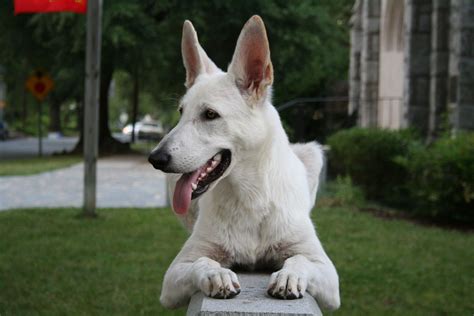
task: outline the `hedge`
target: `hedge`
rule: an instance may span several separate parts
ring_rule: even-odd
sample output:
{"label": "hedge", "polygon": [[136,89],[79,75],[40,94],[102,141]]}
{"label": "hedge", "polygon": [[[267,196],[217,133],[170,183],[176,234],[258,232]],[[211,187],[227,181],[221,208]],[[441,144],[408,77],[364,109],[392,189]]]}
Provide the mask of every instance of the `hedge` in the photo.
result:
{"label": "hedge", "polygon": [[460,134],[455,137],[445,136],[439,139],[429,146],[423,144],[414,133],[407,131],[397,131],[374,129],[353,128],[349,130],[343,130],[331,136],[327,141],[330,147],[329,158],[329,174],[335,176],[350,176],[355,184],[361,187],[367,198],[394,206],[400,206],[405,209],[426,216],[458,221],[474,222],[474,133],[468,133]]}
{"label": "hedge", "polygon": [[329,157],[329,169],[330,175],[350,176],[355,183],[363,189],[367,198],[386,202],[390,204],[399,204],[404,194],[404,189],[403,185],[406,181],[406,169],[396,161],[396,157],[407,155],[416,138],[414,134],[408,131],[393,131],[378,129],[374,129],[352,128],[353,129],[344,130],[337,133],[328,138],[328,145],[330,146]]}
{"label": "hedge", "polygon": [[405,167],[409,175],[406,186],[417,211],[428,216],[459,221],[469,222],[474,221],[474,133],[459,135],[455,138],[447,136],[440,139],[430,146],[425,148],[414,147],[408,156],[398,158],[400,164]]}

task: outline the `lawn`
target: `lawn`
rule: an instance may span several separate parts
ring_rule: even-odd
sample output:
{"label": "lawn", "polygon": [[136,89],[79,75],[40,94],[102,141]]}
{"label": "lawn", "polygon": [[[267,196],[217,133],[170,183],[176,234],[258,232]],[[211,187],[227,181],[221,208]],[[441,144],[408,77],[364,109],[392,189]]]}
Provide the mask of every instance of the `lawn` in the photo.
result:
{"label": "lawn", "polygon": [[[77,209],[36,209],[28,210],[0,212],[0,315],[139,315],[184,315],[184,309],[172,312],[166,311],[160,306],[158,299],[163,274],[186,238],[186,234],[168,209],[136,210],[132,209],[100,210],[100,219],[76,219]],[[398,220],[384,220],[365,213],[356,212],[347,207],[322,207],[313,212],[320,237],[340,274],[342,300],[342,308],[334,315],[472,315],[474,311],[474,234],[424,227]]]}
{"label": "lawn", "polygon": [[0,176],[24,175],[28,175],[35,174],[43,172],[67,167],[82,161],[82,157],[78,156],[51,156],[47,157],[40,157],[30,158],[16,159],[0,160]]}

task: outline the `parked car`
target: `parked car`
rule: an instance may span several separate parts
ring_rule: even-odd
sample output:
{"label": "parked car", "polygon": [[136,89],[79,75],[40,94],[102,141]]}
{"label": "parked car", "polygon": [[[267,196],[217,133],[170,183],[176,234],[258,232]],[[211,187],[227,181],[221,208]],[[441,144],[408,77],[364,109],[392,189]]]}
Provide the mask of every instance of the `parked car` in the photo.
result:
{"label": "parked car", "polygon": [[[140,121],[135,123],[135,135],[136,139],[145,140],[157,140],[162,138],[164,130],[160,122],[156,121]],[[131,137],[132,131],[132,124],[128,124],[122,129],[122,133],[126,135]]]}
{"label": "parked car", "polygon": [[0,121],[0,140],[6,140],[9,136],[9,132],[7,123]]}

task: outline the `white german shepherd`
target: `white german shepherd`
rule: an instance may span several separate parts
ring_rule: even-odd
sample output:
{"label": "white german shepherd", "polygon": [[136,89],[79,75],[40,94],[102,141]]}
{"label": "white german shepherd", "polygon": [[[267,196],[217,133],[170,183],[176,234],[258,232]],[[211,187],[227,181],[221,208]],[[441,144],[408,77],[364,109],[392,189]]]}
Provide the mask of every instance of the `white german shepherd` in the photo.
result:
{"label": "white german shepherd", "polygon": [[166,308],[175,308],[186,304],[195,292],[200,291],[213,298],[230,298],[240,293],[239,280],[231,268],[254,270],[268,269],[274,272],[269,279],[268,294],[279,299],[299,299],[307,292],[314,297],[323,308],[336,309],[340,306],[338,274],[319,241],[309,215],[314,204],[322,162],[322,151],[316,143],[290,145],[277,113],[271,102],[271,89],[273,73],[268,40],[263,22],[259,16],[253,16],[245,25],[239,37],[232,61],[226,73],[219,69],[209,58],[200,45],[191,21],[184,21],[182,40],[182,52],[186,75],[187,91],[180,103],[181,120],[150,154],[149,160],[155,168],[178,175],[169,179],[174,210],[192,233],[166,273],[160,300]]}

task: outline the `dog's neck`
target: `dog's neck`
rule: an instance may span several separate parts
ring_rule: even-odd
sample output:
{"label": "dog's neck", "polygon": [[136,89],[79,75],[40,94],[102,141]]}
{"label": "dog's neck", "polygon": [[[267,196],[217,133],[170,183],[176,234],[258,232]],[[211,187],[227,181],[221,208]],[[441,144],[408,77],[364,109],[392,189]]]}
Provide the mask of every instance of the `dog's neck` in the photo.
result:
{"label": "dog's neck", "polygon": [[276,189],[280,186],[284,186],[288,180],[288,173],[291,174],[291,170],[287,170],[291,165],[292,159],[297,159],[290,147],[287,136],[282,126],[276,110],[270,103],[266,103],[264,111],[268,117],[265,121],[269,124],[266,129],[266,135],[263,142],[251,150],[247,150],[241,153],[238,161],[230,173],[219,186],[224,186],[233,192],[240,201],[244,201],[252,208],[266,208],[273,202],[272,198]]}

